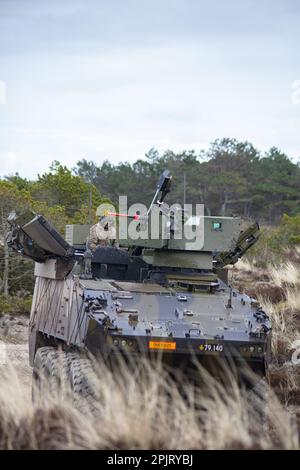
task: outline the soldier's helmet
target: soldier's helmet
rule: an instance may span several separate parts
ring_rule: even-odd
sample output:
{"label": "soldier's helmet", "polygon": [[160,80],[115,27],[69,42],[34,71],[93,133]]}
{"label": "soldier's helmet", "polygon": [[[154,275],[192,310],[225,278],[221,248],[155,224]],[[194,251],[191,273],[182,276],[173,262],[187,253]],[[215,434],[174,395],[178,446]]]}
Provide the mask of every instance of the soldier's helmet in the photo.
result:
{"label": "soldier's helmet", "polygon": [[99,205],[96,211],[96,216],[99,217],[100,220],[104,218],[112,218],[111,213],[115,213],[115,209],[113,205],[108,203],[104,203],[100,205]]}

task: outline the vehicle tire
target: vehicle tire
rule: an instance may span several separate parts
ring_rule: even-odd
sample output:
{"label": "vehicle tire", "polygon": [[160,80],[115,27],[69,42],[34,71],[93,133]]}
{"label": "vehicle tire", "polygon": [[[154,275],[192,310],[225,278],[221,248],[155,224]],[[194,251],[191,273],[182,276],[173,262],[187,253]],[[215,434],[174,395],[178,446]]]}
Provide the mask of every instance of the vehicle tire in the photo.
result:
{"label": "vehicle tire", "polygon": [[96,412],[98,397],[97,388],[98,379],[93,367],[91,360],[85,357],[81,357],[73,354],[70,363],[70,381],[73,397],[73,402],[76,408],[82,411],[88,410],[92,412]]}
{"label": "vehicle tire", "polygon": [[260,419],[260,420],[264,426],[266,424],[267,414],[267,410],[269,390],[269,386],[266,378],[263,378],[258,381],[250,391],[248,396],[249,402],[254,411]]}
{"label": "vehicle tire", "polygon": [[41,399],[43,395],[47,388],[47,369],[46,365],[48,356],[49,354],[53,354],[57,349],[53,347],[42,347],[37,350],[34,358],[32,378],[32,397],[33,403]]}
{"label": "vehicle tire", "polygon": [[97,376],[93,368],[91,360],[75,352],[66,352],[53,347],[43,347],[38,349],[35,356],[33,369],[32,398],[35,403],[46,399],[49,394],[53,397],[67,397],[68,393],[71,398],[75,407],[82,411],[89,410],[95,413],[97,400]]}
{"label": "vehicle tire", "polygon": [[52,396],[60,396],[69,392],[70,388],[69,368],[68,355],[65,351],[61,350],[54,349],[53,351],[49,351],[47,355],[45,367],[48,384],[49,391]]}

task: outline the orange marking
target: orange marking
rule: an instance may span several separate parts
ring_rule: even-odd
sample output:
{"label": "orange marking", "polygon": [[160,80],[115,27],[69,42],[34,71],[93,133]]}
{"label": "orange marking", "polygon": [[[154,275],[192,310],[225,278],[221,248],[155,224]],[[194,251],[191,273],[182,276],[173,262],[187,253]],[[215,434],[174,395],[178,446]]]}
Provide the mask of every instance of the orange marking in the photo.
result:
{"label": "orange marking", "polygon": [[175,350],[176,348],[176,342],[162,341],[149,341],[149,349],[160,349],[171,350]]}

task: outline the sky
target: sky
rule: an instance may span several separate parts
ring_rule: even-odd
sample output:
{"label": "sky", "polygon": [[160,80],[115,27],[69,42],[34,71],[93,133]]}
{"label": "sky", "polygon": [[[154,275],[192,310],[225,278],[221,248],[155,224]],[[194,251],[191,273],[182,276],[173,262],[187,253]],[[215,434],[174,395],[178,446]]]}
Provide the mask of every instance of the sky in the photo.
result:
{"label": "sky", "polygon": [[54,159],[73,168],[81,158],[94,161],[99,165],[106,159],[113,163],[141,159],[152,146],[159,151],[193,149],[198,152],[217,138],[230,137],[249,141],[264,152],[275,145],[297,162],[300,157],[300,0],[33,0],[0,0],[0,177],[18,172],[23,176],[33,178],[46,171]]}

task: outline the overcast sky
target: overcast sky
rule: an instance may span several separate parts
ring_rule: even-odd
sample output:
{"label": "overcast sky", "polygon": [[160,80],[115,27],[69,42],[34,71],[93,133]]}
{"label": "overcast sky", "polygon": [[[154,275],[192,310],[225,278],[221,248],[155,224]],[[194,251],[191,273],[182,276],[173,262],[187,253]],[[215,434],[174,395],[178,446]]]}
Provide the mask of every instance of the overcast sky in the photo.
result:
{"label": "overcast sky", "polygon": [[81,157],[100,163],[107,159],[114,162],[139,159],[153,146],[160,151],[204,148],[214,139],[227,136],[250,141],[262,150],[276,145],[297,161],[300,157],[300,94],[291,87],[300,87],[300,15],[300,0],[58,0],[0,0],[0,176],[17,172],[28,177],[46,171],[54,159],[73,167]]}

